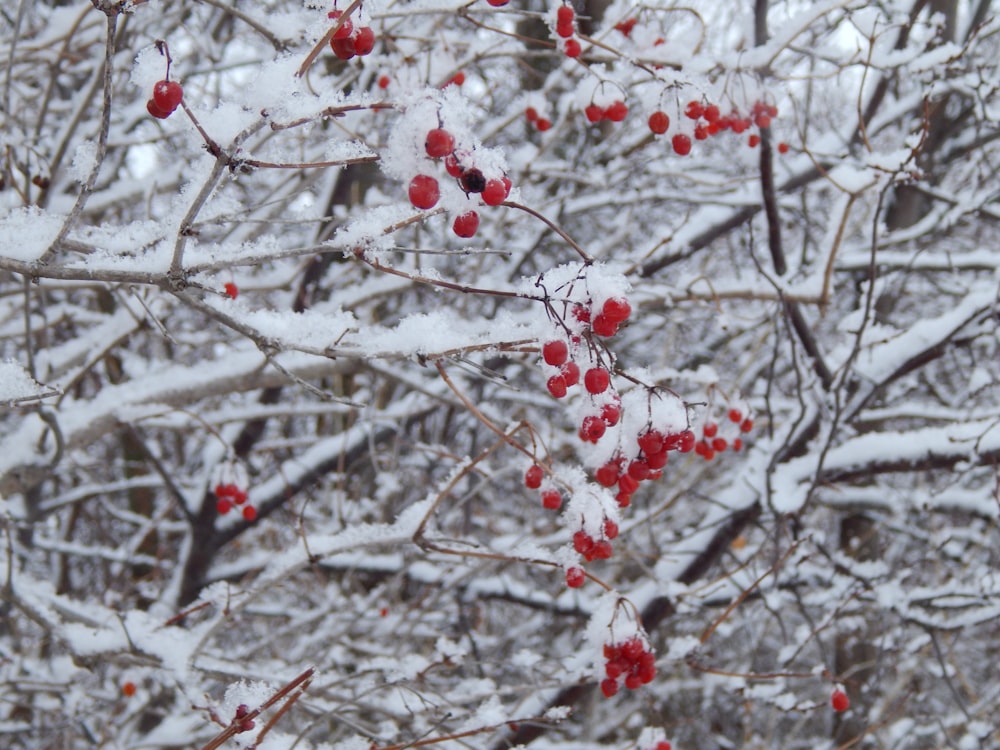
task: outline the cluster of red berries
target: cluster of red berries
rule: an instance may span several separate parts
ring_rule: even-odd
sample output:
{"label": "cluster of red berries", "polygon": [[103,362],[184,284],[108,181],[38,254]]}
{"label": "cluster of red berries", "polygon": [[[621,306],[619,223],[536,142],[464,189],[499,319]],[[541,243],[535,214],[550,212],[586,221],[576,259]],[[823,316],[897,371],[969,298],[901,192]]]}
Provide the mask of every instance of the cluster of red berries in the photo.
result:
{"label": "cluster of red berries", "polygon": [[[546,342],[542,348],[543,360],[549,365],[560,368],[558,373],[549,378],[546,385],[551,395],[556,398],[566,397],[569,388],[578,384],[580,380],[580,366],[569,358],[569,347],[565,340],[557,339]],[[631,308],[626,298],[611,298],[606,301],[597,315],[592,316],[590,310],[580,305],[574,306],[573,315],[580,322],[589,325],[591,331],[598,336],[610,337],[617,333],[619,326],[627,320],[631,313]],[[597,417],[593,416],[585,419],[581,427],[580,436],[587,442],[597,442],[604,433],[604,427],[616,425],[620,414],[620,409],[615,403],[605,404],[608,410]],[[588,369],[584,376],[584,386],[590,395],[598,395],[605,392],[610,386],[610,372],[604,367],[596,366]]]}
{"label": "cluster of red berries", "polygon": [[[428,131],[425,140],[425,152],[433,159],[442,159],[447,173],[458,181],[465,194],[479,194],[486,205],[495,206],[504,202],[509,195],[513,183],[505,175],[500,178],[487,179],[481,170],[466,163],[472,155],[456,153],[454,136],[444,128],[438,127]],[[408,190],[409,199],[416,208],[427,210],[436,205],[440,197],[440,187],[436,178],[426,174],[418,174],[411,180]],[[474,236],[479,227],[479,217],[477,211],[471,210],[458,215],[453,222],[453,230],[459,237],[468,238]]]}
{"label": "cluster of red berries", "polygon": [[630,506],[631,497],[643,481],[654,481],[662,477],[662,469],[667,464],[669,451],[689,452],[696,448],[696,438],[692,430],[670,433],[650,427],[636,437],[639,451],[635,458],[628,460],[621,453],[617,453],[610,460],[595,471],[595,480],[603,486],[610,488],[617,486],[616,500],[621,508]]}
{"label": "cluster of red berries", "polygon": [[838,688],[831,694],[831,706],[834,711],[840,713],[847,711],[850,706],[850,702],[849,698],[845,692]]}
{"label": "cluster of red berries", "polygon": [[560,491],[551,487],[542,488],[544,476],[544,472],[541,466],[536,463],[531,465],[525,472],[524,481],[525,486],[530,489],[541,489],[540,497],[542,506],[547,509],[554,510],[558,510],[562,504],[562,496]]}
{"label": "cluster of red berries", "polygon": [[579,41],[576,37],[576,29],[575,10],[569,5],[563,4],[557,9],[556,24],[556,35],[563,40],[563,51],[568,57],[575,58],[579,57],[582,51],[582,47]]}
{"label": "cluster of red berries", "polygon": [[[742,114],[734,109],[728,115],[723,115],[718,105],[692,100],[685,106],[684,115],[695,122],[694,133],[694,140],[704,140],[721,132],[728,130],[736,134],[741,134],[755,127],[759,130],[770,128],[772,118],[777,117],[778,111],[776,106],[757,100],[752,106],[749,114]],[[666,112],[658,110],[649,115],[648,126],[653,133],[659,135],[665,134],[670,126],[670,119]],[[679,132],[672,135],[671,144],[674,152],[680,155],[690,154],[692,144],[691,139],[686,133]],[[748,136],[747,145],[752,148],[760,144],[760,132],[753,132]],[[788,145],[782,142],[778,144],[778,151],[785,154],[788,150]]]}
{"label": "cluster of red berries", "polygon": [[715,458],[716,454],[721,453],[728,449],[738,452],[742,450],[743,442],[739,434],[752,432],[754,424],[752,418],[745,416],[739,409],[733,408],[728,411],[728,421],[739,427],[736,436],[729,439],[719,434],[719,424],[710,420],[704,424],[702,438],[694,446],[695,452],[707,460]]}
{"label": "cluster of red berries", "polygon": [[584,108],[584,113],[588,121],[592,123],[596,123],[604,120],[608,120],[612,122],[621,122],[628,116],[628,106],[621,100],[616,100],[606,107],[602,107],[593,103]]}
{"label": "cluster of red berries", "polygon": [[605,667],[606,678],[601,681],[600,688],[605,697],[615,696],[622,684],[628,689],[633,690],[652,681],[656,675],[655,657],[643,639],[638,636],[634,636],[620,644],[604,644],[603,654],[606,660]]}
{"label": "cluster of red berries", "polygon": [[170,116],[180,104],[183,98],[183,90],[180,84],[175,81],[162,80],[154,84],[151,98],[147,102],[146,108],[149,114],[158,119],[164,119]]}
{"label": "cluster of red berries", "polygon": [[242,516],[247,521],[255,521],[258,512],[254,506],[247,504],[248,492],[235,483],[220,483],[213,489],[217,499],[216,506],[217,512],[221,515],[227,514],[236,507],[242,506]]}
{"label": "cluster of red berries", "polygon": [[[330,42],[334,54],[341,60],[349,60],[356,56],[365,56],[373,52],[375,41],[375,35],[370,26],[361,26],[355,27],[349,17],[343,19],[342,23],[334,32]],[[339,20],[343,14],[336,9],[328,13],[328,18],[335,21]]]}
{"label": "cluster of red berries", "polygon": [[537,110],[533,107],[526,107],[525,114],[528,123],[533,125],[538,131],[543,132],[549,130],[552,125],[551,121],[547,118],[540,116]]}

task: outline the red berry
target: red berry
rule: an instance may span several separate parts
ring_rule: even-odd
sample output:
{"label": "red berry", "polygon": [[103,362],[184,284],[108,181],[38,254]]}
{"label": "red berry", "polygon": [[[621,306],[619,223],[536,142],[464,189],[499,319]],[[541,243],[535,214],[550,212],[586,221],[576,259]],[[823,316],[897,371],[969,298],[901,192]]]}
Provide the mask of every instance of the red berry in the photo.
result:
{"label": "red berry", "polygon": [[620,404],[616,402],[612,402],[602,406],[601,417],[608,426],[614,426],[620,421],[621,409]]}
{"label": "red berry", "polygon": [[[333,34],[333,39],[345,39],[351,36],[353,31],[353,25],[350,19],[346,18]],[[334,10],[328,13],[328,18],[335,21],[341,17],[342,13],[338,10]]]}
{"label": "red berry", "polygon": [[558,510],[561,506],[562,500],[561,493],[557,490],[546,490],[541,493],[541,498],[542,506],[547,509]]}
{"label": "red berry", "polygon": [[542,345],[542,355],[545,362],[550,365],[555,366],[560,366],[566,362],[568,355],[568,347],[564,340],[551,340]]}
{"label": "red berry", "polygon": [[449,175],[456,178],[460,178],[464,170],[459,162],[457,157],[452,153],[447,155],[444,160],[445,169]]}
{"label": "red berry", "polygon": [[566,583],[569,588],[578,588],[583,586],[586,577],[583,570],[578,567],[572,567],[566,570]]}
{"label": "red berry", "polygon": [[693,450],[697,441],[694,432],[690,430],[685,430],[680,436],[680,440],[678,446],[678,450],[683,453],[688,453]]}
{"label": "red berry", "polygon": [[556,26],[556,34],[560,37],[566,39],[572,37],[575,31],[574,25],[571,23],[563,23],[559,22]]}
{"label": "red berry", "polygon": [[653,750],[672,750],[671,743],[666,741],[659,741]]}
{"label": "red berry", "polygon": [[709,135],[709,128],[706,128],[704,125],[700,124],[695,127],[694,132],[694,136],[696,140],[706,140]]}
{"label": "red berry", "polygon": [[628,470],[628,476],[638,481],[643,481],[649,478],[650,474],[650,467],[646,462],[640,459],[632,461],[629,465]]}
{"label": "red berry", "polygon": [[584,108],[585,115],[589,122],[594,123],[601,121],[605,116],[605,110],[601,107],[595,104],[591,104]]}
{"label": "red berry", "polygon": [[742,421],[743,417],[742,412],[738,409],[733,408],[728,411],[728,417],[731,422],[738,423]]}
{"label": "red berry", "polygon": [[180,84],[174,81],[161,80],[154,85],[153,90],[152,99],[156,105],[161,111],[169,113],[173,112],[179,105],[183,97],[183,90]]}
{"label": "red berry", "polygon": [[231,510],[233,506],[232,502],[227,499],[221,498],[217,500],[216,505],[217,512],[221,515],[225,515]]}
{"label": "red berry", "polygon": [[153,99],[149,99],[146,106],[148,114],[158,119],[165,119],[171,115],[173,111],[163,111],[158,107]]}
{"label": "red berry", "polygon": [[620,100],[616,100],[605,110],[605,116],[610,120],[614,122],[621,122],[627,117],[628,109],[624,102]]}
{"label": "red berry", "polygon": [[691,150],[691,141],[690,137],[684,134],[678,133],[673,136],[672,141],[673,150],[679,155],[683,156],[689,154]]}
{"label": "red berry", "polygon": [[718,121],[720,117],[720,111],[717,105],[711,104],[706,106],[702,115],[707,122],[714,123]]}
{"label": "red berry", "polygon": [[545,132],[551,128],[552,124],[550,120],[546,118],[539,118],[535,123],[536,129],[541,132]]}
{"label": "red berry", "polygon": [[249,505],[244,507],[242,513],[244,519],[249,522],[253,522],[257,517],[257,511],[255,507]]}
{"label": "red berry", "polygon": [[580,56],[582,52],[582,48],[579,42],[573,38],[568,38],[564,44],[564,52],[568,58],[576,58]]}
{"label": "red berry", "polygon": [[625,473],[624,475],[620,476],[618,484],[620,491],[630,495],[639,487],[639,481],[630,475]]}
{"label": "red berry", "polygon": [[613,461],[607,463],[600,467],[595,472],[595,478],[598,483],[606,487],[612,487],[618,482],[619,476],[619,465]]}
{"label": "red berry", "polygon": [[711,443],[712,449],[716,452],[724,452],[726,449],[728,444],[725,438],[719,437],[714,437]]}
{"label": "red berry", "polygon": [[233,299],[236,299],[239,293],[238,287],[235,283],[231,282],[226,282],[224,285],[224,291],[225,295]]}
{"label": "red berry", "polygon": [[447,130],[441,128],[434,128],[427,133],[425,140],[425,147],[427,155],[433,158],[441,158],[453,152],[455,143],[454,138]]}
{"label": "red berry", "polygon": [[559,399],[565,397],[567,393],[567,384],[564,377],[561,375],[556,375],[549,378],[546,385],[548,390],[553,397]]}
{"label": "red berry", "polygon": [[752,419],[746,417],[740,425],[741,432],[746,433],[752,431],[754,424]]}
{"label": "red berry", "polygon": [[530,122],[534,122],[538,120],[539,116],[537,110],[533,107],[527,107],[525,111],[526,119]]}
{"label": "red berry", "polygon": [[602,314],[598,314],[592,321],[592,330],[597,336],[608,337],[615,335],[618,329],[618,323],[608,318]]}
{"label": "red berry", "polygon": [[594,541],[584,530],[579,530],[573,534],[573,542],[574,550],[580,554],[586,555],[590,554],[594,546]]}
{"label": "red berry", "polygon": [[610,542],[606,540],[599,540],[594,543],[592,554],[595,559],[610,559],[613,553],[613,548]]}
{"label": "red berry", "polygon": [[637,22],[637,18],[630,18],[615,25],[614,28],[625,36],[628,37],[635,26]]}
{"label": "red berry", "polygon": [[130,681],[128,681],[122,684],[122,692],[126,697],[130,697],[134,696],[137,690],[135,683]]}
{"label": "red berry", "polygon": [[718,425],[713,422],[706,422],[703,428],[703,433],[704,437],[708,438],[712,438],[716,436],[718,429]]}
{"label": "red berry", "polygon": [[831,694],[831,706],[835,712],[844,712],[850,707],[850,700],[844,691],[837,689]]}
{"label": "red berry", "polygon": [[781,142],[777,144],[777,149],[779,153],[784,154],[788,153],[789,149],[789,144],[785,142]]}
{"label": "red berry", "polygon": [[615,538],[618,536],[619,530],[617,523],[610,519],[606,518],[603,524],[603,531],[606,538],[610,540]]}
{"label": "red berry", "polygon": [[331,48],[336,56],[342,60],[348,60],[354,57],[356,53],[353,37],[345,38],[335,38],[330,40]]}
{"label": "red berry", "polygon": [[631,313],[631,307],[628,301],[624,298],[617,297],[606,300],[602,308],[602,315],[606,318],[616,323],[620,323],[628,319]]}
{"label": "red berry", "polygon": [[453,230],[457,236],[464,238],[470,238],[474,236],[478,229],[480,220],[477,211],[468,211],[455,217],[453,224]]}
{"label": "red berry", "polygon": [[561,5],[557,10],[557,23],[562,24],[570,24],[574,21],[575,15],[575,11],[571,6],[565,5]]}
{"label": "red berry", "polygon": [[600,367],[596,367],[587,370],[584,376],[584,384],[587,391],[594,395],[602,393],[609,387],[610,381],[610,373],[604,368]]}
{"label": "red berry", "polygon": [[685,113],[688,118],[695,120],[701,118],[704,113],[704,107],[700,102],[694,101],[690,101],[685,108]]}
{"label": "red berry", "polygon": [[743,446],[743,442],[741,438],[737,437],[732,442],[732,450],[735,452],[739,452]]}
{"label": "red berry", "polygon": [[657,453],[653,453],[646,456],[645,461],[651,470],[651,474],[650,478],[653,478],[652,474],[657,470],[663,468],[668,463],[669,457],[669,453],[665,450]]}
{"label": "red berry", "polygon": [[445,82],[444,87],[451,85],[462,86],[465,81],[465,74],[461,71],[457,71],[449,80]]}
{"label": "red berry", "polygon": [[501,7],[506,5],[510,0],[487,0],[488,4],[494,7]]}
{"label": "red berry", "polygon": [[630,690],[637,690],[642,684],[642,678],[636,673],[629,673],[625,679],[625,687]]}
{"label": "red berry", "polygon": [[668,116],[665,112],[659,111],[655,111],[649,116],[648,125],[651,131],[656,134],[663,134],[668,130],[670,121]]}
{"label": "red berry", "polygon": [[354,42],[355,53],[359,56],[365,56],[369,54],[373,51],[375,43],[375,33],[369,26],[364,26],[357,30],[353,40]]}
{"label": "red berry", "polygon": [[604,696],[607,698],[613,697],[618,691],[618,683],[616,679],[606,678],[600,684],[601,690]]}
{"label": "red berry", "polygon": [[567,386],[572,386],[578,383],[580,374],[578,365],[574,362],[570,361],[563,365],[561,369],[561,374],[565,381]]}
{"label": "red berry", "polygon": [[605,434],[607,426],[601,418],[596,416],[586,416],[583,420],[579,433],[580,438],[586,442],[590,442],[597,443],[600,439]]}
{"label": "red berry", "polygon": [[748,138],[748,145],[750,148],[754,148],[759,145],[760,141],[760,136],[756,134],[751,134]]}
{"label": "red berry", "polygon": [[486,182],[482,192],[482,197],[485,204],[493,206],[500,205],[506,199],[508,192],[502,180],[498,179],[491,179]]}
{"label": "red berry", "polygon": [[437,180],[433,177],[428,175],[417,175],[411,180],[408,191],[410,201],[416,208],[423,209],[430,209],[436,204],[440,196],[439,188]]}
{"label": "red berry", "polygon": [[534,464],[526,470],[524,477],[524,483],[527,488],[532,489],[536,489],[540,487],[544,476],[543,468],[537,464]]}
{"label": "red berry", "polygon": [[654,430],[650,430],[640,435],[637,440],[638,446],[647,456],[660,453],[664,448],[664,444],[663,435]]}
{"label": "red berry", "polygon": [[388,75],[383,75],[379,77],[377,84],[380,88],[385,89],[389,87],[391,80]]}
{"label": "red berry", "polygon": [[770,127],[771,122],[770,117],[765,114],[758,114],[754,119],[754,123],[757,127],[762,129]]}

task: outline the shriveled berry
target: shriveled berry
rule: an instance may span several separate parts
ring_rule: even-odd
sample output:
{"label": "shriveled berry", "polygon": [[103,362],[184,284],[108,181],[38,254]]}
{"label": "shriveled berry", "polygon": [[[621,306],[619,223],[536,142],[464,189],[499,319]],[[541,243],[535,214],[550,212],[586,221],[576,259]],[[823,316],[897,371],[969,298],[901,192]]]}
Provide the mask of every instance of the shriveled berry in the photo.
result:
{"label": "shriveled berry", "polygon": [[486,186],[487,182],[482,172],[478,169],[473,168],[463,172],[460,177],[460,183],[463,189],[468,193],[482,193]]}
{"label": "shriveled berry", "polygon": [[410,201],[416,208],[423,209],[430,209],[438,202],[440,195],[438,183],[434,177],[427,175],[417,175],[411,180],[408,192]]}

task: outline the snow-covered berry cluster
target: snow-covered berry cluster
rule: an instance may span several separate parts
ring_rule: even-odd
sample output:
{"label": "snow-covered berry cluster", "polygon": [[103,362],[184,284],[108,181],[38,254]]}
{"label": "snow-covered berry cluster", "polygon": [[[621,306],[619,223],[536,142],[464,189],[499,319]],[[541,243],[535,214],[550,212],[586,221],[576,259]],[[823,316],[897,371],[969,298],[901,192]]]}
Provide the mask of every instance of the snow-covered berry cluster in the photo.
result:
{"label": "snow-covered berry cluster", "polygon": [[[376,39],[373,29],[366,25],[355,25],[350,18],[346,16],[335,30],[330,40],[331,49],[340,60],[349,60],[356,56],[366,56],[373,51]],[[334,9],[328,13],[328,17],[335,22],[339,21],[343,15],[341,11]]]}
{"label": "snow-covered berry cluster", "polygon": [[707,460],[712,460],[719,454],[727,450],[738,452],[743,449],[743,440],[742,435],[751,432],[754,426],[752,417],[745,415],[743,410],[734,407],[729,409],[726,420],[715,421],[711,419],[705,421],[702,427],[702,437],[693,446],[696,453]]}
{"label": "snow-covered berry cluster", "polygon": [[216,473],[213,492],[216,498],[216,511],[221,515],[226,515],[235,509],[239,509],[245,521],[251,522],[257,519],[257,510],[253,505],[248,503],[249,495],[249,483],[245,469],[239,463],[227,463],[220,466]]}

